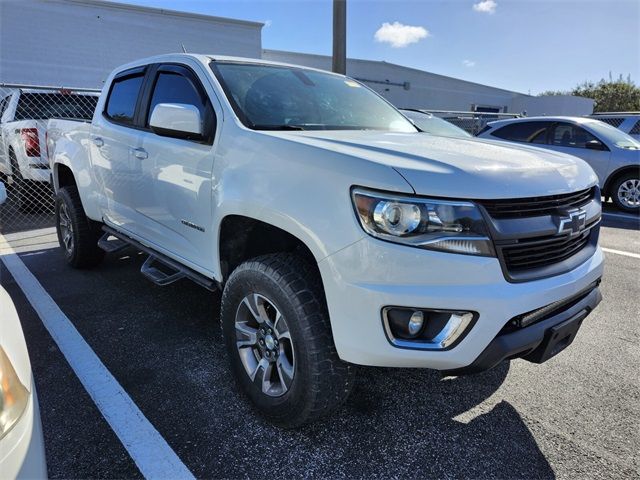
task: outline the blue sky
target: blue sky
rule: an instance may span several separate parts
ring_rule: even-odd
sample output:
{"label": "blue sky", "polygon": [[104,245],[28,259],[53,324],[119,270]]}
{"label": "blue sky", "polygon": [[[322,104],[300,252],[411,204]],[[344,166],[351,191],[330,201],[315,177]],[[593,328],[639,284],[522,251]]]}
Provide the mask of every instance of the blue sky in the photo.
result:
{"label": "blue sky", "polygon": [[[610,75],[630,75],[637,84],[640,80],[640,0],[609,0],[589,1],[567,0],[348,0],[347,52],[350,57],[386,61],[512,90],[535,94],[548,89],[568,89],[585,80],[597,80]],[[265,22],[263,33],[263,48],[298,51],[308,53],[331,54],[332,0],[301,0],[293,1],[271,0],[126,0],[129,3]]]}

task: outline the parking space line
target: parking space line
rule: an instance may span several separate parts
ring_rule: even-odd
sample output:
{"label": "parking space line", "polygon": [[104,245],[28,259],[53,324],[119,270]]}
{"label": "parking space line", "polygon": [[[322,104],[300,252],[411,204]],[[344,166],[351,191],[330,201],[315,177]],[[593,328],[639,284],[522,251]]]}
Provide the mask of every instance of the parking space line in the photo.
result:
{"label": "parking space line", "polygon": [[[0,258],[23,292],[82,384],[145,478],[190,479],[194,478],[192,474],[109,371],[70,321],[14,251],[1,254]],[[0,242],[6,242],[5,238],[0,233]]]}
{"label": "parking space line", "polygon": [[630,257],[635,258],[639,258],[640,260],[640,254],[629,252],[613,249],[602,247],[602,250],[605,252],[621,255]]}

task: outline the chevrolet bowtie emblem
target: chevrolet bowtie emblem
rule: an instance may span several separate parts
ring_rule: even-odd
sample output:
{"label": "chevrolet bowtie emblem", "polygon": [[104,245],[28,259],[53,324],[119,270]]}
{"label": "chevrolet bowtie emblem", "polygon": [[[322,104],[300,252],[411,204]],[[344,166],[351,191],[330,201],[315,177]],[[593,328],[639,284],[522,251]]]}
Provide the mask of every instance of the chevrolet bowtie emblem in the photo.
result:
{"label": "chevrolet bowtie emblem", "polygon": [[560,218],[559,226],[558,230],[558,234],[568,233],[573,236],[578,234],[584,230],[586,225],[586,212],[583,210],[576,210],[578,211],[568,212],[566,217]]}

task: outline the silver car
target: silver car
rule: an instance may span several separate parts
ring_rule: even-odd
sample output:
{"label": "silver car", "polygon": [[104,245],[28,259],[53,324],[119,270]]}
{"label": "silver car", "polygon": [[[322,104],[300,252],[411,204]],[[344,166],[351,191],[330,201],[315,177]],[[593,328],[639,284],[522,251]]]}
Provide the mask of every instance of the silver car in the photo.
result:
{"label": "silver car", "polygon": [[610,198],[619,209],[628,212],[640,212],[640,142],[625,133],[610,125],[595,119],[579,117],[528,117],[525,118],[502,120],[489,123],[478,135],[478,137],[502,141],[530,144],[534,146],[574,155],[586,161],[594,170],[598,176],[602,195]]}

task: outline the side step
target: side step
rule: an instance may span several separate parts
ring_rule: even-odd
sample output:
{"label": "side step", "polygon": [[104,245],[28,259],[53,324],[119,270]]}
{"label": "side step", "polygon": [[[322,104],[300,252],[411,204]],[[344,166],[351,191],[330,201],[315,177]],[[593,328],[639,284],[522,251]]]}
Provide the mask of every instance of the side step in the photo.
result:
{"label": "side step", "polygon": [[[105,250],[108,252],[113,253],[130,246],[149,255],[147,259],[141,267],[141,273],[147,278],[156,284],[162,286],[167,285],[183,278],[187,278],[211,291],[215,291],[221,289],[221,285],[216,281],[205,276],[160,253],[130,237],[105,225],[102,228],[105,234],[99,241],[99,246],[104,249],[101,243],[107,243],[112,250]],[[115,237],[117,240],[107,240],[110,236]],[[157,267],[163,266],[164,270]]]}
{"label": "side step", "polygon": [[178,270],[171,269],[171,272],[166,272],[153,265],[155,262],[167,267],[167,264],[162,264],[155,255],[149,255],[141,268],[141,273],[151,281],[157,285],[164,286],[185,278],[185,274]]}
{"label": "side step", "polygon": [[125,249],[130,246],[127,242],[125,242],[117,237],[109,240],[110,237],[113,237],[113,235],[109,233],[105,233],[98,242],[98,247],[108,253],[117,253]]}

